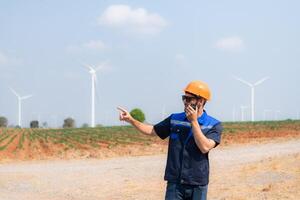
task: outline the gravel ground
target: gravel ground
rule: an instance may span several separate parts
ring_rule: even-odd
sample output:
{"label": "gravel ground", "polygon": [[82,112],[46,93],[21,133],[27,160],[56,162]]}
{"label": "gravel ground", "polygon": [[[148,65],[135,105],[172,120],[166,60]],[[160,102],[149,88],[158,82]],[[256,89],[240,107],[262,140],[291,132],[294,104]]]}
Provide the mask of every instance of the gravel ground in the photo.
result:
{"label": "gravel ground", "polygon": [[[90,200],[137,199],[141,200],[164,199],[165,183],[163,180],[164,169],[166,160],[166,155],[156,155],[154,156],[145,156],[109,159],[105,160],[83,160],[31,161],[0,164],[0,199],[7,200],[80,200]],[[300,138],[288,141],[280,142],[273,142],[262,144],[255,144],[239,145],[224,147],[218,147],[210,152],[211,174],[211,179],[209,193],[210,199],[238,199],[240,198],[229,197],[235,193],[230,188],[236,189],[237,185],[243,185],[244,190],[239,191],[246,195],[250,192],[249,185],[257,184],[266,185],[267,183],[267,188],[259,188],[270,192],[273,182],[293,180],[299,181],[299,170],[295,169],[295,174],[280,173],[269,171],[269,168],[265,168],[273,158],[277,161],[284,161],[285,157],[295,164],[294,159],[298,159],[297,155],[300,153]],[[256,171],[264,176],[256,176],[257,179],[245,177],[245,174],[255,172]],[[265,196],[245,196],[241,199],[269,199]],[[222,195],[216,195],[216,190]],[[281,165],[276,165],[279,170]],[[256,166],[260,166],[259,170]]]}

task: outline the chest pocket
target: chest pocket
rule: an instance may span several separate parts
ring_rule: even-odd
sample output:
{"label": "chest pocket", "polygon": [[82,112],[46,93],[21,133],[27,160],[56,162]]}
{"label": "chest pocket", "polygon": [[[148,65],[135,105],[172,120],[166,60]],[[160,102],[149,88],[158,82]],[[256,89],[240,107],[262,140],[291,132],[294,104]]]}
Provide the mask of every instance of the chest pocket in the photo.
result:
{"label": "chest pocket", "polygon": [[170,139],[175,140],[181,139],[179,140],[183,141],[186,138],[190,130],[190,128],[188,127],[177,125],[173,125],[172,127],[171,125],[171,130]]}

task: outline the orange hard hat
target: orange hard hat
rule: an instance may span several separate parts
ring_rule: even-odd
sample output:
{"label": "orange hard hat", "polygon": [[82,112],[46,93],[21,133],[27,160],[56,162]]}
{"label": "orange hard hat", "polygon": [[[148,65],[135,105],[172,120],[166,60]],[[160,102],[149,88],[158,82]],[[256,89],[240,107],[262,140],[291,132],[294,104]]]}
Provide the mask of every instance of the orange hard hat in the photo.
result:
{"label": "orange hard hat", "polygon": [[207,84],[201,81],[196,80],[198,81],[193,81],[188,84],[184,90],[184,92],[187,92],[193,94],[197,96],[203,97],[204,99],[209,100],[211,99],[211,93],[209,88]]}

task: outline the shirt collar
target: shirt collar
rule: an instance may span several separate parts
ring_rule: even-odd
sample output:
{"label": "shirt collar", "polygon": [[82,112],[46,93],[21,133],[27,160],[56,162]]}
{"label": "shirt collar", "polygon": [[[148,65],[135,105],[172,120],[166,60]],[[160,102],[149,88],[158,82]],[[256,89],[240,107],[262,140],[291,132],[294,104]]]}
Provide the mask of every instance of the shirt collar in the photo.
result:
{"label": "shirt collar", "polygon": [[207,114],[205,110],[203,110],[203,112],[201,116],[199,117],[198,118],[198,123],[201,125],[203,125],[205,121]]}

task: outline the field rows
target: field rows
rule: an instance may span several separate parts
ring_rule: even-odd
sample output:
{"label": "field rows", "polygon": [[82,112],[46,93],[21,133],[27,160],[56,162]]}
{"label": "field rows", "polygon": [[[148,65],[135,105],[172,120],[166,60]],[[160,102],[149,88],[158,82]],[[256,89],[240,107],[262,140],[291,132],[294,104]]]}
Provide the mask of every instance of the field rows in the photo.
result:
{"label": "field rows", "polygon": [[[146,136],[137,132],[132,126],[120,126],[118,127],[85,128],[71,129],[25,129],[3,128],[0,129],[0,161],[7,158],[15,159],[20,158],[29,159],[39,157],[44,157],[62,155],[66,152],[87,152],[97,154],[100,152],[112,151],[120,147],[145,147],[155,145],[159,145],[164,149],[168,141],[161,141],[158,137],[152,136]],[[227,143],[237,142],[241,143],[268,138],[268,140],[281,137],[300,137],[300,121],[286,120],[288,121],[270,122],[260,122],[252,123],[248,122],[238,123],[223,123],[224,129],[222,139],[222,143],[226,145]],[[116,154],[123,154],[122,149]],[[123,149],[126,151],[129,149]]]}

